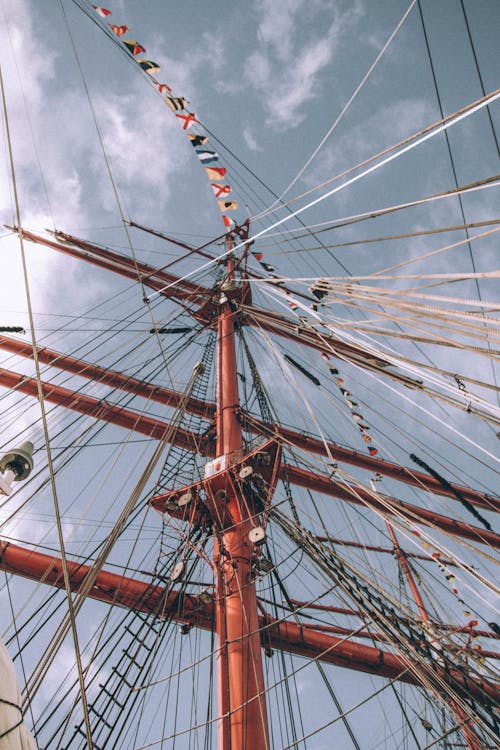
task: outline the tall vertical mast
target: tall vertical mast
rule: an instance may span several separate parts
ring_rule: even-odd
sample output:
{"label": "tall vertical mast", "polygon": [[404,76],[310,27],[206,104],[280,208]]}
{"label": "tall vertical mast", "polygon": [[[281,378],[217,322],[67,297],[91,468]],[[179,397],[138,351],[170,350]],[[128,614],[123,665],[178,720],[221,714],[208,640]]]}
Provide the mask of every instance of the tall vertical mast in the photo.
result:
{"label": "tall vertical mast", "polygon": [[[216,628],[218,639],[218,691],[220,724],[219,729],[219,750],[269,750],[265,694],[255,586],[252,574],[253,545],[247,536],[252,528],[253,508],[237,485],[229,482],[222,496],[225,507],[220,514],[230,518],[231,524],[222,523],[214,528],[215,548],[215,565],[217,573],[216,604]],[[228,463],[243,447],[242,432],[238,417],[239,399],[235,340],[234,313],[227,298],[222,294],[219,307],[218,330],[217,413],[217,457],[224,457]],[[234,262],[229,254],[227,265],[227,280],[229,285],[234,282]],[[227,249],[231,249],[229,237]]]}

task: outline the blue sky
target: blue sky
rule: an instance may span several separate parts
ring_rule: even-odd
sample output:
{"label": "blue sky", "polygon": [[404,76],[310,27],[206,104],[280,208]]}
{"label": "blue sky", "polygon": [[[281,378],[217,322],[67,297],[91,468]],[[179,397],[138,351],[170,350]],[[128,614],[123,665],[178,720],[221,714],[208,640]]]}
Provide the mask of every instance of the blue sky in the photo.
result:
{"label": "blue sky", "polygon": [[[220,235],[223,227],[210,185],[178,122],[144,75],[72,2],[43,1],[1,0],[0,59],[5,84],[23,226],[35,231],[57,228],[131,254],[119,214],[196,244]],[[160,64],[159,79],[188,101],[218,153],[239,208],[234,217],[241,221],[251,214],[254,234],[286,215],[281,207],[260,218],[298,175],[341,112],[410,5],[409,0],[258,0],[236,3],[223,0],[173,2],[117,0],[109,3],[112,23],[129,25],[129,36],[145,46],[148,58]],[[441,118],[416,4],[376,67],[328,139],[285,196],[294,211],[343,180],[293,200]],[[26,246],[37,341],[58,350],[80,350],[84,358],[112,361],[119,347],[141,341],[152,322],[137,285],[43,249]],[[382,456],[406,462],[414,444],[453,478],[492,488],[498,428],[390,382],[343,363],[343,372],[362,407]],[[463,222],[456,198],[446,199],[285,245],[275,231],[261,237],[254,246],[283,276],[296,278],[369,274],[464,239],[463,231],[330,249],[312,247],[457,225]],[[327,223],[455,188],[448,151],[442,133],[300,215],[305,224]],[[252,342],[262,378],[287,424],[321,433],[363,451],[359,433],[316,353],[301,352],[302,362],[323,381],[320,392],[284,361],[283,352],[297,355],[294,346],[256,335]],[[422,8],[445,116],[482,97],[459,0],[423,1]],[[491,124],[484,109],[451,128],[449,136],[459,186],[499,173]],[[486,94],[500,85],[498,38],[500,8],[495,0],[464,2]],[[3,268],[0,281],[1,324],[28,326],[18,242],[3,228],[0,233]],[[490,360],[472,352],[425,345],[418,351],[406,341],[390,340],[382,344],[426,365],[428,355],[440,368],[493,384]],[[134,484],[135,447],[130,444],[115,461],[120,480],[106,478],[106,450],[98,471],[94,454],[80,464],[89,474],[87,491],[81,491],[94,519],[105,492],[121,498]],[[469,248],[464,246],[405,267],[400,273],[470,272]],[[86,549],[86,535],[77,530],[76,510],[81,497],[71,475],[62,473],[61,490],[68,503],[65,524],[68,545],[75,554]],[[463,196],[466,222],[479,222],[498,218],[498,187]],[[178,251],[145,235],[133,234],[135,257],[159,265],[172,261]],[[14,222],[10,173],[4,137],[0,157],[0,223]],[[491,271],[499,264],[496,234],[472,243],[477,271]],[[161,382],[181,389],[200,352],[195,348],[183,361],[172,361]],[[356,726],[368,747],[396,747],[399,739],[384,738],[384,719],[372,709],[378,720],[372,744],[363,720]],[[477,302],[474,280],[447,286],[435,293]],[[316,722],[320,721],[311,692],[316,681],[307,674],[299,678],[298,692]],[[352,320],[344,303],[334,304],[320,314],[334,328]],[[255,290],[255,300],[293,316],[286,298],[276,299],[276,291]],[[498,279],[480,280],[482,299],[494,303],[498,298]],[[9,435],[32,422],[34,405],[16,421],[7,410]],[[102,341],[124,316],[138,310],[135,325]],[[356,702],[357,674],[344,674],[347,705]],[[162,324],[174,313],[154,300],[152,314]],[[414,501],[413,491],[389,482],[382,488]],[[332,514],[341,533],[352,533],[352,518]],[[56,433],[70,418],[51,412],[51,429]],[[440,500],[440,510],[468,519],[451,502]],[[32,533],[30,517],[16,527],[17,539]],[[493,392],[477,385],[476,392],[495,409]],[[429,383],[455,398],[454,383]],[[32,376],[32,362],[18,361],[12,367]],[[142,348],[125,367],[135,372],[143,354]],[[489,108],[498,135],[499,101]],[[194,271],[198,261],[177,266],[179,274]],[[88,394],[105,397],[106,389],[86,385]],[[372,534],[367,519],[356,519],[364,533]],[[54,687],[63,668],[59,664],[50,678]],[[81,628],[91,640],[94,628],[87,621]],[[40,445],[41,432],[38,424],[29,428]],[[392,287],[407,287],[411,282],[393,281]],[[309,747],[327,747],[320,737]],[[301,228],[294,219],[282,228]],[[305,292],[310,281],[294,286]],[[59,661],[71,661],[70,649]]]}

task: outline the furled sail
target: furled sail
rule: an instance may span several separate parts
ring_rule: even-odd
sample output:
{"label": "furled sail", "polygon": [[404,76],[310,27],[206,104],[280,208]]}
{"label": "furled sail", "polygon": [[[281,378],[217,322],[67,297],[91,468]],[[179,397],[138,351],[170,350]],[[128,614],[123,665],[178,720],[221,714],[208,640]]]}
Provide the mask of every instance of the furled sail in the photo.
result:
{"label": "furled sail", "polygon": [[21,699],[19,687],[13,663],[2,640],[0,638],[0,673],[2,677],[0,684],[0,750],[37,750],[37,746],[33,737],[23,723],[23,718],[21,708]]}

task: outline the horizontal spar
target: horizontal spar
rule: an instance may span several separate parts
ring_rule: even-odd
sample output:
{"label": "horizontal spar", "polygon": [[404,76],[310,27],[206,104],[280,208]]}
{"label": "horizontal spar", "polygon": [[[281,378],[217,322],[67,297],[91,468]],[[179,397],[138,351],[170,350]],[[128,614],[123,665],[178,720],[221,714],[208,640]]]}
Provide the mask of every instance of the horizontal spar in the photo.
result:
{"label": "horizontal spar", "polygon": [[[66,388],[43,382],[42,387],[44,398],[48,401],[65,407],[82,414],[114,424],[158,440],[164,440],[169,438],[168,442],[195,452],[201,450],[208,455],[214,454],[214,449],[210,449],[210,442],[194,433],[177,426],[173,432],[171,424],[109,403],[105,400],[95,398],[78,393]],[[32,378],[0,368],[0,385],[37,398],[39,393],[36,379]]]}
{"label": "horizontal spar", "polygon": [[500,512],[500,498],[463,486],[450,482],[448,488],[435,478],[418,470],[416,470],[344,447],[334,442],[327,441],[280,426],[272,428],[255,420],[251,420],[256,430],[260,424],[262,434],[269,436],[273,434],[280,439],[303,450],[357,466],[372,472],[378,473],[404,483],[456,500],[455,490],[466,500],[475,505],[494,512]]}
{"label": "horizontal spar", "polygon": [[[62,241],[56,242],[22,229],[21,232],[24,239],[42,245],[113,272],[135,281],[140,281],[165,296],[185,301],[203,303],[211,293],[209,289],[186,280],[180,281],[177,276],[167,273],[147,264],[136,261],[126,256],[61,233],[55,235]],[[15,231],[19,231],[17,227],[9,227]]]}
{"label": "horizontal spar", "polygon": [[280,478],[285,479],[293,484],[328,495],[333,496],[351,503],[376,510],[389,515],[400,515],[412,522],[421,523],[438,529],[448,534],[469,539],[478,543],[487,544],[500,549],[500,535],[488,530],[476,527],[461,521],[436,513],[425,508],[407,503],[393,497],[379,493],[372,493],[362,488],[345,482],[339,483],[325,475],[321,475],[289,464],[281,464]]}
{"label": "horizontal spar", "polygon": [[[146,286],[165,296],[184,301],[190,301],[200,305],[200,311],[189,311],[197,317],[203,319],[211,306],[212,290],[151,266],[110,250],[61,232],[56,232],[55,236],[60,242],[53,241],[23,229],[22,234],[24,239],[42,245],[126,277],[134,281],[140,281]],[[333,356],[337,352],[343,357],[358,364],[378,369],[387,366],[387,362],[373,354],[366,352],[363,348],[351,345],[329,334],[320,334],[311,328],[302,328],[298,334],[296,322],[269,310],[261,310],[248,305],[240,320],[243,324],[257,326],[281,336],[301,343]],[[18,227],[8,227],[18,232]],[[411,380],[406,377],[405,382]]]}
{"label": "horizontal spar", "polygon": [[[288,621],[276,620],[263,614],[259,619],[262,645],[336,665],[416,685],[420,684],[418,677],[409,668],[407,661],[397,654],[317,631],[312,627]],[[97,600],[160,617],[168,617],[175,621],[190,624],[203,629],[213,630],[213,604],[203,601],[197,596],[170,590],[135,579],[101,570],[96,576],[94,584],[88,596]],[[0,567],[7,572],[18,575],[59,588],[64,589],[62,561],[57,557],[41,553],[6,542],[0,542]],[[67,563],[71,590],[78,593],[92,567],[68,559]],[[472,695],[482,699],[485,693],[493,700],[500,701],[500,691],[496,685],[485,681],[479,682],[472,678],[467,680],[467,688]],[[463,681],[463,677],[458,673],[450,677]],[[442,679],[449,680],[449,676],[443,672]]]}
{"label": "horizontal spar", "polygon": [[[180,427],[173,429],[170,423],[129,410],[110,403],[103,399],[98,399],[49,383],[42,383],[42,391],[46,400],[78,412],[131,430],[158,440],[166,440],[175,445],[209,456],[215,455],[215,443],[206,436],[202,436]],[[360,490],[354,486],[348,491],[345,484],[340,485],[324,475],[319,475],[288,464],[282,464],[280,474],[282,479],[287,479],[294,484],[318,491],[357,504],[370,505],[387,513],[401,513],[410,520],[433,526],[446,532],[496,547],[500,547],[500,536],[496,534],[447,517],[393,498],[386,498],[387,506],[381,500],[377,503],[368,492]],[[0,385],[34,397],[38,397],[38,387],[36,379],[0,368]]]}
{"label": "horizontal spar", "polygon": [[[371,369],[383,370],[389,365],[387,361],[370,352],[366,351],[363,347],[348,343],[328,333],[321,333],[312,327],[304,325],[294,320],[273,311],[248,306],[243,308],[243,315],[242,320],[244,324],[256,327],[314,349],[332,357],[339,356],[343,359]],[[419,383],[408,378],[404,378],[405,383],[418,387]],[[399,379],[403,379],[401,375]]]}
{"label": "horizontal spar", "polygon": [[[250,432],[276,438],[303,450],[357,466],[371,472],[375,472],[413,486],[455,499],[454,489],[466,500],[479,507],[495,512],[500,512],[500,499],[455,483],[445,486],[435,478],[418,470],[413,469],[350,449],[333,442],[323,440],[318,437],[304,434],[282,426],[270,426],[246,413],[242,413],[243,428]],[[136,378],[71,357],[44,347],[37,350],[38,358],[43,363],[94,381],[176,408],[183,402],[186,411],[211,421],[215,415],[215,404],[191,397],[186,399],[182,393]],[[30,344],[7,336],[0,336],[0,348],[23,357],[33,358],[33,349]]]}
{"label": "horizontal spar", "polygon": [[[212,419],[215,413],[215,405],[192,397],[187,397],[182,393],[135,378],[110,369],[92,364],[41,346],[37,351],[38,360],[42,363],[91,380],[99,384],[108,385],[128,393],[140,396],[152,401],[176,408],[183,404],[186,411],[206,419]],[[0,349],[25,357],[33,359],[33,348],[31,344],[5,336],[0,336]]]}

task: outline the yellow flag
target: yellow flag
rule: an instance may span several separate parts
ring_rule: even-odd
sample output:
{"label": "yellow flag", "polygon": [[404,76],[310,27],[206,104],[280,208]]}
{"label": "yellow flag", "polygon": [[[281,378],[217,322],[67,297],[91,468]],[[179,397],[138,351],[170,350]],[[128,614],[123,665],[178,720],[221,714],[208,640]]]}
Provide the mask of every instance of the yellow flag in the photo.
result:
{"label": "yellow flag", "polygon": [[222,212],[229,210],[236,210],[238,206],[237,202],[235,201],[230,201],[218,200],[219,207]]}

